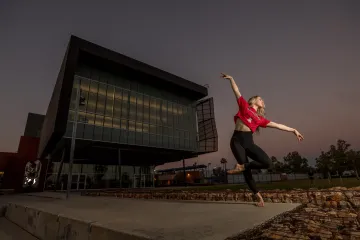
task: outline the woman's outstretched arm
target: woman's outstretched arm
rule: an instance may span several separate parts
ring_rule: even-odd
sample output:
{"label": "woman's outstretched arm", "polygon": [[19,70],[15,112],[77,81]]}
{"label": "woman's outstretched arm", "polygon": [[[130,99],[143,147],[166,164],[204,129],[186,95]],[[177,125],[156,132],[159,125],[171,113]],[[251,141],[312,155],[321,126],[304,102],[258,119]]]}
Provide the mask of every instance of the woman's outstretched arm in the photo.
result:
{"label": "woman's outstretched arm", "polygon": [[282,124],[280,124],[273,122],[271,122],[267,124],[267,127],[274,128],[284,131],[291,132],[295,134],[299,141],[302,141],[304,138],[296,129],[286,126]]}
{"label": "woman's outstretched arm", "polygon": [[234,77],[232,77],[229,75],[222,73],[221,72],[222,76],[221,77],[225,79],[228,79],[230,81],[231,85],[231,86],[236,97],[238,100],[241,96],[241,94],[238,87],[233,78]]}

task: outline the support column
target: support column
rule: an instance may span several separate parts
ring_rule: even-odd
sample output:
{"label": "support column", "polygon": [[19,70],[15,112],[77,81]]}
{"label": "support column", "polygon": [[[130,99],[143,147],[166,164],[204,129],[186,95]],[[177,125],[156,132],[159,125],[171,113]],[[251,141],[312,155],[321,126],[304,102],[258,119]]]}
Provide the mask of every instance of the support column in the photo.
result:
{"label": "support column", "polygon": [[54,191],[56,191],[58,189],[60,177],[62,172],[63,165],[66,151],[66,148],[64,148],[62,154],[60,163],[59,168],[57,174],[56,181],[54,185]]}
{"label": "support column", "polygon": [[[39,185],[40,187],[40,185],[42,182],[42,181],[44,182],[42,191],[45,191],[47,178],[48,178],[48,171],[49,167],[52,163],[52,159],[50,155],[47,157],[47,161],[46,161],[47,163],[46,170],[45,174],[42,174],[44,175],[43,177],[41,173],[40,171]],[[41,163],[41,158],[40,161]]]}
{"label": "support column", "polygon": [[75,112],[73,125],[71,143],[70,152],[69,165],[69,169],[67,186],[66,199],[68,199],[70,194],[72,183],[72,172],[74,157],[75,148],[76,134],[77,128],[78,114],[80,99],[80,80],[79,82],[76,78],[74,81],[77,82],[76,94],[75,107]]}

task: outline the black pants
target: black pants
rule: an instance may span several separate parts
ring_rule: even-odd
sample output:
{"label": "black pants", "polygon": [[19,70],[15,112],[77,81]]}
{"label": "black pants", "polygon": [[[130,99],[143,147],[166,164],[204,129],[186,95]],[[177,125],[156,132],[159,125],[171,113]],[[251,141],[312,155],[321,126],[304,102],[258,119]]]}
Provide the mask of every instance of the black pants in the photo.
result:
{"label": "black pants", "polygon": [[[270,168],[272,163],[270,159],[266,153],[262,149],[256,145],[253,140],[253,136],[252,132],[247,132],[235,131],[231,139],[231,144],[230,142],[231,149],[236,159],[239,164],[245,164],[245,170],[243,173],[245,181],[248,185],[250,189],[254,194],[258,193],[255,182],[253,178],[251,170],[254,169],[266,169]],[[249,162],[248,157],[255,161]]]}

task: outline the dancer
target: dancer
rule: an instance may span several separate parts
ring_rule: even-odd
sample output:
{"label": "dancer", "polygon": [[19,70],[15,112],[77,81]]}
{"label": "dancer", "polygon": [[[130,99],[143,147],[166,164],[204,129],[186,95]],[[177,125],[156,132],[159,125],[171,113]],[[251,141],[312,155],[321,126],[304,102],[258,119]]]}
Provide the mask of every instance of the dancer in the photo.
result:
{"label": "dancer", "polygon": [[[267,169],[271,167],[272,163],[267,154],[253,142],[253,134],[255,131],[259,131],[259,127],[267,128],[266,127],[276,128],[285,131],[294,133],[300,142],[305,138],[297,131],[297,130],[278,123],[271,122],[265,118],[265,105],[263,99],[258,96],[251,97],[248,102],[243,97],[240,93],[237,85],[231,76],[222,73],[221,77],[230,81],[233,90],[236,97],[239,108],[238,113],[234,116],[235,126],[235,130],[230,143],[231,149],[238,163],[233,170],[229,170],[227,174],[234,174],[243,172],[245,181],[248,185],[251,191],[257,196],[258,200],[257,206],[263,207],[264,203],[263,199],[256,186],[252,176],[251,169]],[[248,157],[249,157],[255,161],[249,162]]]}

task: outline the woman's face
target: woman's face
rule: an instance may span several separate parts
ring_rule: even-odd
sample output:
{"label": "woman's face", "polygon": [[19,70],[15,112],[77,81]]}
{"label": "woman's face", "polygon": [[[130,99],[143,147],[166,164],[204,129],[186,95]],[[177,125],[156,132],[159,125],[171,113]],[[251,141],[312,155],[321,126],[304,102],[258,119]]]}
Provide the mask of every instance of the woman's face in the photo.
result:
{"label": "woman's face", "polygon": [[255,102],[255,105],[259,107],[265,108],[265,104],[262,98],[260,97],[258,97]]}

